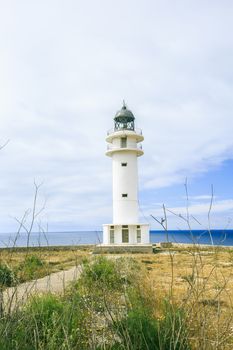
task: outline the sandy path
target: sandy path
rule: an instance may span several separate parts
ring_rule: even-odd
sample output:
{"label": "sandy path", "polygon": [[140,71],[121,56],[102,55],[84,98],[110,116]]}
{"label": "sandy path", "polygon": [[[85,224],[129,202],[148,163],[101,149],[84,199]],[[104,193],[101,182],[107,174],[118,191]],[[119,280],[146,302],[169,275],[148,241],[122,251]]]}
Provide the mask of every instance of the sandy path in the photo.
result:
{"label": "sandy path", "polygon": [[78,265],[67,270],[56,272],[42,278],[28,282],[23,283],[15,287],[11,287],[6,289],[3,293],[3,304],[5,310],[13,310],[16,305],[21,306],[27,300],[29,296],[31,296],[36,293],[38,294],[46,292],[59,293],[63,292],[65,288],[70,282],[78,279],[80,275],[81,271],[81,267],[82,266]]}

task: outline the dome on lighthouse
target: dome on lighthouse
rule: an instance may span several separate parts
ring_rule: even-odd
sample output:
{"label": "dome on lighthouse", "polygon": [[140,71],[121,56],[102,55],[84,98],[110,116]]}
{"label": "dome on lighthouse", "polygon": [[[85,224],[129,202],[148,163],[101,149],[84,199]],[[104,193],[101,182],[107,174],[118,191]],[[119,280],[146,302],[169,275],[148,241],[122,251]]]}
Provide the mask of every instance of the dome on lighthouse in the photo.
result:
{"label": "dome on lighthouse", "polygon": [[134,130],[134,122],[135,118],[132,112],[128,109],[127,108],[124,101],[123,100],[123,105],[121,109],[116,114],[114,118],[115,124],[115,130]]}
{"label": "dome on lighthouse", "polygon": [[123,101],[123,105],[121,109],[122,110],[119,110],[116,114],[114,119],[117,120],[115,119],[124,118],[129,118],[134,120],[135,118],[132,112],[128,109],[127,108],[127,107]]}

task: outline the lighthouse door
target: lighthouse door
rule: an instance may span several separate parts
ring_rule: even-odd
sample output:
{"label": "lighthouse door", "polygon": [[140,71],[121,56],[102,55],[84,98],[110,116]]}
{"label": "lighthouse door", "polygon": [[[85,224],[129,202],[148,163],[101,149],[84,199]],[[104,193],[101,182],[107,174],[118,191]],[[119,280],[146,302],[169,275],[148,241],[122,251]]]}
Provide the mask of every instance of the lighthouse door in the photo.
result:
{"label": "lighthouse door", "polygon": [[123,225],[122,228],[122,243],[129,243],[129,230],[128,225]]}
{"label": "lighthouse door", "polygon": [[114,244],[114,226],[110,226],[110,244]]}

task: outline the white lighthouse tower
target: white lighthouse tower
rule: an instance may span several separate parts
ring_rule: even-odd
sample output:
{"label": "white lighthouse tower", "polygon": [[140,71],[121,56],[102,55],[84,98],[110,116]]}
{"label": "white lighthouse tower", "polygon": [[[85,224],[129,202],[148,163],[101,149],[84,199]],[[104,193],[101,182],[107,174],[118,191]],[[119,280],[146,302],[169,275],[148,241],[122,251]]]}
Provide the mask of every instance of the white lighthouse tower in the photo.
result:
{"label": "white lighthouse tower", "polygon": [[135,118],[132,112],[126,107],[124,102],[122,109],[116,113],[114,120],[114,129],[108,132],[106,140],[108,143],[106,155],[112,158],[112,166],[113,206],[113,223],[103,225],[103,245],[107,245],[140,246],[149,244],[149,224],[139,222],[138,195],[138,175],[137,158],[143,155],[141,143],[144,139],[141,130],[135,128]]}

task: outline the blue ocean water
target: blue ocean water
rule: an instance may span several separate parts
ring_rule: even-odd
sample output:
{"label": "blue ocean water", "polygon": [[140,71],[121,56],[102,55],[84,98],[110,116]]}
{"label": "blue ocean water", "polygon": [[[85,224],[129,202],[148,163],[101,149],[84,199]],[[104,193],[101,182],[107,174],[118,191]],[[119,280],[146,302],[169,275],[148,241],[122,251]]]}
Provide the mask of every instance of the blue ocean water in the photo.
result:
{"label": "blue ocean water", "polygon": [[[211,234],[205,230],[194,230],[191,232],[187,230],[170,230],[166,232],[158,230],[152,230],[150,233],[150,239],[151,243],[156,243],[169,241],[179,243],[190,243],[207,244],[211,245],[212,239],[215,246],[216,245],[233,246],[233,230],[211,230]],[[45,234],[32,232],[30,235],[29,244],[31,246],[59,246],[85,244],[97,244],[102,242],[102,231],[70,231],[66,232],[49,232]],[[27,234],[21,232],[16,239],[16,234],[10,233],[0,233],[0,247],[13,247],[11,246],[23,247],[27,246]]]}

